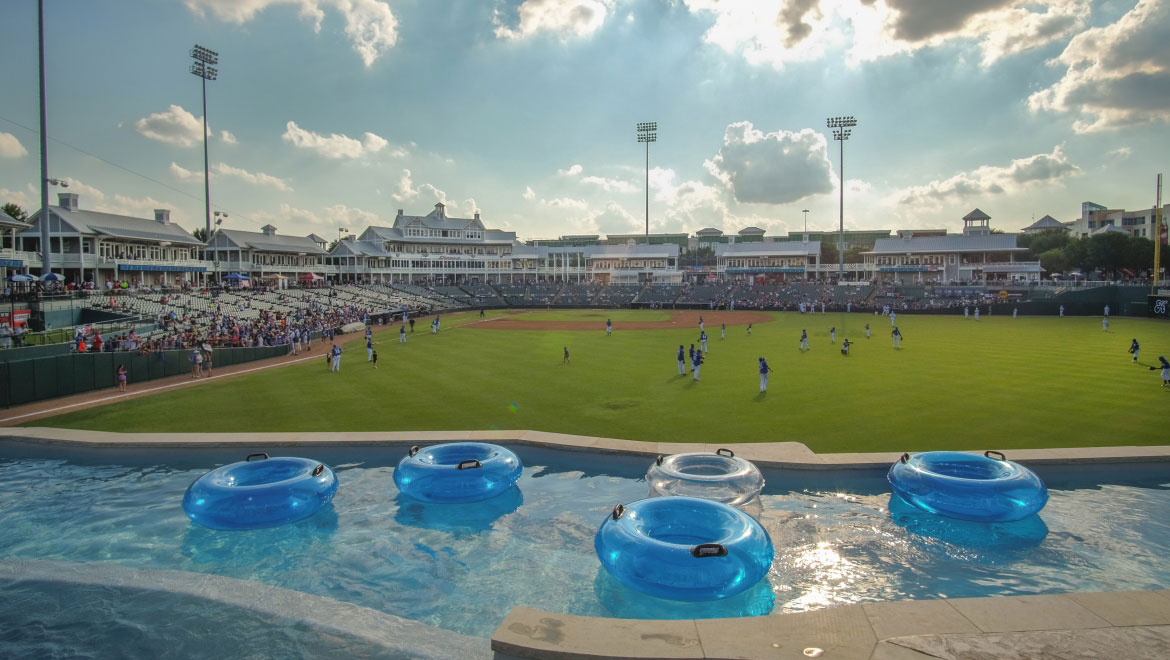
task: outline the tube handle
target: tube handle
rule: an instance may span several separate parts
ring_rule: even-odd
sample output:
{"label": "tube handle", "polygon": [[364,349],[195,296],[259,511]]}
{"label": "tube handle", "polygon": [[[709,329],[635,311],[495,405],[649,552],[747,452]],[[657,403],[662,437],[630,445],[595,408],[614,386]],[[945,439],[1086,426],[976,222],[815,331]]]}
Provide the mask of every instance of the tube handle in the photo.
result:
{"label": "tube handle", "polygon": [[249,462],[254,458],[258,456],[261,460],[265,460],[269,458],[269,454],[261,452],[257,453],[249,454],[244,461]]}
{"label": "tube handle", "polygon": [[326,467],[322,464],[318,464],[314,469],[311,474],[314,477],[320,476],[324,471]]}
{"label": "tube handle", "polygon": [[611,515],[613,520],[619,520],[625,512],[625,507],[619,503],[614,508]]}
{"label": "tube handle", "polygon": [[408,457],[413,457],[420,451],[420,447],[418,445],[414,445],[409,448],[408,453]]}
{"label": "tube handle", "polygon": [[729,457],[734,457],[735,455],[733,451],[729,449],[725,448],[721,448],[716,451],[716,455],[721,455]]}
{"label": "tube handle", "polygon": [[910,455],[907,453],[903,453],[900,458],[900,462],[904,464],[908,462]]}
{"label": "tube handle", "polygon": [[657,457],[656,461],[656,465],[661,466],[663,462],[664,458],[664,456],[660,454]]}
{"label": "tube handle", "polygon": [[991,455],[994,454],[999,458],[994,460],[1007,461],[1005,454],[1001,452],[993,450],[988,450],[984,452],[984,456],[988,458],[995,458]]}
{"label": "tube handle", "polygon": [[727,550],[723,545],[716,543],[705,543],[693,547],[690,552],[695,558],[722,557],[728,554]]}
{"label": "tube handle", "polygon": [[468,459],[459,463],[457,467],[458,470],[473,469],[478,468],[482,468],[482,464],[479,460],[475,459]]}

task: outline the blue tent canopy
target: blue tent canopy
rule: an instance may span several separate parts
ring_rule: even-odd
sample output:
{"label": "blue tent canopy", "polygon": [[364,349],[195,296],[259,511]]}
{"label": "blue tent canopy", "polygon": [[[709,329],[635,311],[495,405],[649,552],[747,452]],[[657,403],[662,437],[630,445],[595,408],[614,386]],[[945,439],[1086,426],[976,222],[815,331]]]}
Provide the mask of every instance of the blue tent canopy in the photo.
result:
{"label": "blue tent canopy", "polygon": [[236,273],[231,273],[233,274],[226,275],[224,279],[239,280],[247,280],[251,279],[247,276]]}
{"label": "blue tent canopy", "polygon": [[38,278],[28,275],[22,274],[17,274],[8,278],[12,281],[17,282],[29,282],[34,281]]}
{"label": "blue tent canopy", "polygon": [[60,281],[61,277],[57,274],[52,272],[49,272],[39,278],[44,281]]}

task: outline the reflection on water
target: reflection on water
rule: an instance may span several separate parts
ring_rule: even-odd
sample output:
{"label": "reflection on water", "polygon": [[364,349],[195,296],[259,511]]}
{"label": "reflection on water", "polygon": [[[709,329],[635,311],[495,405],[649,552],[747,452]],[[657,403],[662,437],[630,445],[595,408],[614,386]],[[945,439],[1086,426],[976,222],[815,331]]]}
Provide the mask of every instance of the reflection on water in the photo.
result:
{"label": "reflection on water", "polygon": [[476,507],[440,510],[399,497],[391,477],[402,448],[350,448],[268,451],[275,455],[305,453],[334,467],[342,484],[330,507],[315,516],[284,527],[243,532],[221,532],[192,525],[179,506],[185,487],[212,467],[240,459],[240,450],[77,452],[55,447],[9,453],[0,443],[0,556],[65,560],[214,573],[332,597],[461,632],[487,636],[516,604],[579,615],[678,618],[762,614],[868,601],[1170,587],[1169,481],[1164,474],[1109,471],[1097,465],[1076,475],[1064,468],[1049,481],[1050,501],[1039,518],[991,527],[968,527],[903,511],[891,499],[884,472],[765,470],[766,489],[751,511],[770,534],[776,554],[767,579],[738,597],[713,604],[665,602],[628,589],[602,571],[593,549],[593,535],[615,504],[645,498],[647,459],[512,447],[527,466],[515,490]]}

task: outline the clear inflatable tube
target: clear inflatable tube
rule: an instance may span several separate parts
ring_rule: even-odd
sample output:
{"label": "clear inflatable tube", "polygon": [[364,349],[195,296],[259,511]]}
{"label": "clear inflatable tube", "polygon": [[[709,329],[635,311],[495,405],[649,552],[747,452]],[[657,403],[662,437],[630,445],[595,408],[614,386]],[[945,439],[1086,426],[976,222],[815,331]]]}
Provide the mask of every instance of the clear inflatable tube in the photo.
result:
{"label": "clear inflatable tube", "polygon": [[662,598],[684,601],[709,601],[730,597],[749,589],[767,574],[774,555],[771,539],[761,525],[749,516],[731,506],[705,499],[680,496],[643,499],[627,505],[618,505],[600,526],[594,541],[595,550],[603,567],[620,582],[643,593]]}
{"label": "clear inflatable tube", "polygon": [[245,530],[273,527],[310,517],[331,501],[339,485],[338,478],[328,466],[312,459],[295,457],[273,457],[261,453],[248,456],[246,460],[217,468],[205,474],[190,485],[182,500],[183,509],[192,521],[209,528],[223,530]]}
{"label": "clear inflatable tube", "polygon": [[731,450],[721,449],[714,453],[698,452],[659,456],[649,469],[646,475],[651,497],[662,496],[682,496],[703,498],[735,506],[747,502],[759,494],[764,485],[764,480],[758,468],[749,461],[735,456]]}
{"label": "clear inflatable tube", "polygon": [[907,502],[923,510],[958,519],[985,522],[1017,521],[1036,513],[1044,507],[1048,498],[1046,486],[1032,471],[1007,459],[1001,452],[987,451],[983,456],[953,451],[936,451],[902,456],[889,470],[888,479],[894,492]]}
{"label": "clear inflatable tube", "polygon": [[515,484],[522,471],[522,463],[512,451],[494,444],[465,442],[436,445],[421,449],[415,445],[400,462],[392,475],[399,492],[423,502],[472,502],[485,500],[499,495]]}

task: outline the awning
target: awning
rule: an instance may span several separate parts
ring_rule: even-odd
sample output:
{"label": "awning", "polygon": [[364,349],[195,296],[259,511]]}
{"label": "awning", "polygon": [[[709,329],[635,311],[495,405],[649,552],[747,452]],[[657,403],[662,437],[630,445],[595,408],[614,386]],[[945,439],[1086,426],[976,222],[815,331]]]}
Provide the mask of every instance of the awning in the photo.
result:
{"label": "awning", "polygon": [[311,281],[316,281],[323,280],[323,277],[314,273],[305,273],[299,277],[300,280]]}
{"label": "awning", "polygon": [[193,236],[184,233],[180,235],[166,233],[150,232],[117,228],[90,226],[97,233],[116,238],[143,240],[159,242],[181,243],[191,245],[202,245],[200,241]]}
{"label": "awning", "polygon": [[231,274],[227,275],[223,279],[240,280],[247,280],[251,279],[247,276],[236,273]]}

